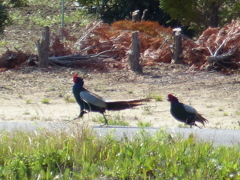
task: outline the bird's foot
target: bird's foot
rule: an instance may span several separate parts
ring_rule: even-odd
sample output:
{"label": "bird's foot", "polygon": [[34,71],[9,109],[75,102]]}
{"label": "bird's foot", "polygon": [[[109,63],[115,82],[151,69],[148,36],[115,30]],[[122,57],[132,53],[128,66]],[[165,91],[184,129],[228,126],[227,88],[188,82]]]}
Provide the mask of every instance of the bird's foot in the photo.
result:
{"label": "bird's foot", "polygon": [[196,125],[199,129],[201,129],[203,128]]}
{"label": "bird's foot", "polygon": [[202,127],[198,126],[196,123],[192,124],[196,126],[200,129],[202,129]]}
{"label": "bird's foot", "polygon": [[73,120],[79,119],[79,118],[83,117],[84,114],[88,112],[84,111],[81,111],[78,117],[74,118]]}
{"label": "bird's foot", "polygon": [[81,117],[77,117],[73,119],[71,120],[73,121],[80,118]]}
{"label": "bird's foot", "polygon": [[199,126],[195,123],[191,124],[190,123],[190,127],[191,129],[193,125],[199,128],[200,129],[201,129],[203,128]]}
{"label": "bird's foot", "polygon": [[106,122],[102,125],[100,126],[108,126],[108,123]]}

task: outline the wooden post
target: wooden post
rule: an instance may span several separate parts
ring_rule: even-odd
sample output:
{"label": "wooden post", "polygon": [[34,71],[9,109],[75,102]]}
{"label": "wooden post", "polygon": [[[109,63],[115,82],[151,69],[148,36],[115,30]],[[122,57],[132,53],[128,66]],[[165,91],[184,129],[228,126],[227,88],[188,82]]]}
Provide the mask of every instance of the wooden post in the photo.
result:
{"label": "wooden post", "polygon": [[48,67],[48,63],[49,59],[48,61],[49,46],[50,42],[49,38],[50,34],[49,31],[49,27],[45,27],[45,29],[43,33],[42,32],[42,36],[41,43],[39,39],[38,41],[37,39],[36,44],[38,51],[39,66],[40,68],[44,68]]}
{"label": "wooden post", "polygon": [[140,42],[138,36],[138,32],[134,32],[133,34],[132,32],[132,40],[131,49],[129,53],[129,63],[132,71],[139,73],[142,73],[142,68],[140,64],[139,65],[140,58],[139,60],[140,56]]}
{"label": "wooden post", "polygon": [[174,39],[173,54],[172,62],[174,63],[178,63],[181,59],[182,61],[182,43],[181,28],[175,28],[173,29],[174,35]]}
{"label": "wooden post", "polygon": [[140,20],[140,11],[138,10],[134,10],[136,11],[132,12],[131,16],[132,14],[132,21],[135,22],[139,22]]}

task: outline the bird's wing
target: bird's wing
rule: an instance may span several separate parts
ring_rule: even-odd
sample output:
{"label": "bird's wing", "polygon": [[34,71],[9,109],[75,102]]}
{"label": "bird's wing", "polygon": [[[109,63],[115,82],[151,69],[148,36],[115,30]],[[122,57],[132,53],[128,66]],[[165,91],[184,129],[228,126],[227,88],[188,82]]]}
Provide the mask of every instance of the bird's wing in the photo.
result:
{"label": "bird's wing", "polygon": [[195,110],[193,107],[192,107],[188,105],[184,104],[183,105],[185,109],[188,113],[192,113],[197,114],[196,108]]}
{"label": "bird's wing", "polygon": [[95,106],[101,107],[102,108],[106,108],[107,104],[106,103],[103,99],[103,98],[97,95],[86,90],[85,91],[81,91],[80,94],[81,99],[86,102],[86,103],[91,104]]}

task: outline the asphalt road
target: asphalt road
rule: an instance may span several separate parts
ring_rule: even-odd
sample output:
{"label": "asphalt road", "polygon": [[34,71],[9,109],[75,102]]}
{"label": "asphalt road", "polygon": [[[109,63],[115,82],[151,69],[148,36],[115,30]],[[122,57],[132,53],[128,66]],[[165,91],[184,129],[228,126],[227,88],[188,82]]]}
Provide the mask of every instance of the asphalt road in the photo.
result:
{"label": "asphalt road", "polygon": [[[197,141],[201,141],[210,142],[217,146],[220,145],[232,146],[233,145],[240,144],[240,130],[233,130],[211,129],[207,129],[175,128],[167,128],[165,131],[173,136],[177,136],[180,135],[181,137],[186,138],[191,134],[194,136]],[[19,130],[20,131],[34,131],[38,130],[43,129],[49,130],[55,132],[59,132],[63,131],[68,132],[72,132],[73,128],[77,128],[81,129],[81,125],[77,125],[72,123],[62,123],[40,122],[39,123],[33,122],[12,122],[2,121],[0,124],[0,130],[13,131]],[[116,138],[120,138],[124,136],[132,137],[142,129],[138,127],[118,126],[94,126],[93,129],[99,136],[104,136],[110,133],[116,137]],[[149,127],[143,129],[149,133],[149,134],[153,134],[159,131],[162,128],[153,128]]]}

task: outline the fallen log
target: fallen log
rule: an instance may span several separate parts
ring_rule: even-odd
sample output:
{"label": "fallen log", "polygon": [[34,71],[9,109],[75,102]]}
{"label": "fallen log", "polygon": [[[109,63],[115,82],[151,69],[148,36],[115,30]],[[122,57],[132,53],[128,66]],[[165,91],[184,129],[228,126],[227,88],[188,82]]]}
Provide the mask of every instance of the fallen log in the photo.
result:
{"label": "fallen log", "polygon": [[[54,57],[49,57],[49,63],[53,65],[70,66],[74,66],[81,63],[84,64],[100,64],[107,63],[102,60],[103,59],[108,58],[110,57],[102,54],[105,52],[102,52],[98,54],[86,55],[74,54],[62,56]],[[117,62],[113,60],[112,63],[116,63]],[[109,60],[108,63],[111,63]]]}
{"label": "fallen log", "polygon": [[217,56],[208,56],[207,58],[207,62],[210,63],[222,62],[227,63],[234,63],[232,62],[228,62],[225,60],[229,60],[233,57],[233,53],[229,52],[231,53],[224,54]]}

